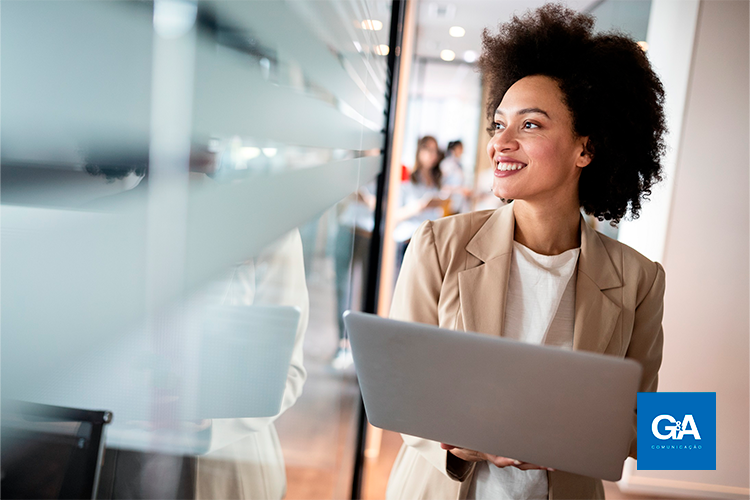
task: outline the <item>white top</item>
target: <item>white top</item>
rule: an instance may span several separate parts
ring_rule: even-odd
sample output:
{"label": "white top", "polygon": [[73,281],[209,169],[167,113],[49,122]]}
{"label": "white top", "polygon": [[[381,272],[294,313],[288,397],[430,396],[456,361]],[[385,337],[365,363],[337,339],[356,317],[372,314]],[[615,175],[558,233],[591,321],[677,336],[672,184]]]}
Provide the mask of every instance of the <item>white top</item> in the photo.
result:
{"label": "white top", "polygon": [[[441,218],[443,214],[442,208],[437,207],[426,209],[408,219],[401,221],[394,230],[393,235],[394,240],[400,243],[409,240],[420,225],[427,220],[433,220]],[[416,184],[409,180],[401,182],[400,193],[400,200],[399,207],[402,207],[415,201],[430,196],[436,196],[440,194],[440,190],[435,186],[428,186],[424,184]]]}
{"label": "white top", "polygon": [[[440,169],[442,173],[442,178],[441,182],[444,187],[464,187],[465,183],[465,176],[459,159],[452,155],[448,155],[440,164]],[[466,198],[459,191],[451,195],[451,207],[454,212],[461,213],[468,211],[469,207]]]}
{"label": "white top", "polygon": [[[504,337],[510,338],[529,343],[551,345],[572,350],[575,307],[575,274],[580,248],[572,249],[555,256],[541,255],[515,241],[510,270],[504,325]],[[474,472],[468,498],[497,500],[548,499],[547,471],[543,470],[522,470],[512,466],[499,468],[485,461],[478,463]]]}

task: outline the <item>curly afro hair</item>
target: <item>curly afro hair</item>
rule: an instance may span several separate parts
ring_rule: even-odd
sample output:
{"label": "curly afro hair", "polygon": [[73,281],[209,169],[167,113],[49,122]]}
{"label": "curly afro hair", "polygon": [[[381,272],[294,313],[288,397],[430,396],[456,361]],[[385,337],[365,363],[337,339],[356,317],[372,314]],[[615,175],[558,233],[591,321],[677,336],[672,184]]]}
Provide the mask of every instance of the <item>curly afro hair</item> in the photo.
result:
{"label": "curly afro hair", "polygon": [[588,149],[594,159],[582,172],[579,182],[579,202],[585,212],[602,220],[609,219],[614,226],[629,212],[633,220],[639,216],[641,201],[651,195],[651,187],[662,178],[661,158],[665,151],[664,89],[643,51],[633,39],[619,32],[593,33],[594,18],[556,4],[547,5],[500,25],[497,35],[485,29],[482,36],[483,51],[478,63],[489,87],[487,114],[490,121],[508,89],[521,78],[534,75],[548,76],[558,83],[572,117],[573,131],[579,137],[589,137]]}

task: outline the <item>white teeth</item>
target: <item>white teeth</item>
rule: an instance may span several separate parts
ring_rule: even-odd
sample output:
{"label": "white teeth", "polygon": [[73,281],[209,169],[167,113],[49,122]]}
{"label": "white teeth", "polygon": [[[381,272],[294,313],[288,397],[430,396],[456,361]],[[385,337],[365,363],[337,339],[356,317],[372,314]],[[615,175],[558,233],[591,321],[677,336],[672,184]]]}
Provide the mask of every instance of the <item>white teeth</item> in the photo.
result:
{"label": "white teeth", "polygon": [[501,171],[508,171],[519,170],[525,166],[524,164],[520,163],[515,163],[499,162],[497,165],[497,169]]}

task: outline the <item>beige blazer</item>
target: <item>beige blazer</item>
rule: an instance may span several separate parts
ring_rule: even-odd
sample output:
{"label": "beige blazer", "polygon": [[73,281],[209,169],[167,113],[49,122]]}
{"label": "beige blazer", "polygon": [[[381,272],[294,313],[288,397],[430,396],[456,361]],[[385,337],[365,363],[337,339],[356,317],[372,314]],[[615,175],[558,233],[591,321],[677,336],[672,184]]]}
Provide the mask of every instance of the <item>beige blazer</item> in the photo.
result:
{"label": "beige blazer", "polygon": [[[415,233],[407,250],[394,294],[391,318],[436,325],[441,327],[500,336],[503,332],[505,302],[513,246],[514,226],[513,203],[495,210],[482,211],[426,222]],[[639,391],[656,391],[663,344],[662,322],[665,275],[663,268],[627,246],[597,232],[581,221],[581,249],[577,273],[573,349],[588,351],[635,359],[643,365],[643,375]],[[405,435],[404,442],[391,473],[386,497],[393,500],[438,499],[454,500],[466,498],[475,465],[460,460],[440,448],[439,443]],[[559,471],[548,472],[549,499],[604,499],[602,480]],[[634,413],[630,456],[636,457],[636,421]]]}

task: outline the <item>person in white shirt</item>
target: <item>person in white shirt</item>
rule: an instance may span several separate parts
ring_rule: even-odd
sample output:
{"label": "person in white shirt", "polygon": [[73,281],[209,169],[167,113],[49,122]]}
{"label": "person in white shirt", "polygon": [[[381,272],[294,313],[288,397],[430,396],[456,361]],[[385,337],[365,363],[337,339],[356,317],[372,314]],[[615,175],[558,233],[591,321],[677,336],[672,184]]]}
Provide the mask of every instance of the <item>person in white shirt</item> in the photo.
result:
{"label": "person in white shirt", "polygon": [[450,210],[451,214],[463,213],[469,210],[469,198],[471,194],[471,190],[465,184],[465,177],[461,158],[464,150],[462,142],[459,140],[449,142],[446,152],[446,156],[440,163],[440,169],[442,174],[443,186],[451,193],[450,198]]}
{"label": "person in white shirt", "polygon": [[408,242],[415,229],[424,221],[437,218],[443,215],[442,205],[444,201],[440,196],[443,183],[443,178],[439,163],[440,153],[437,141],[433,136],[424,136],[418,140],[417,151],[414,166],[408,180],[402,182],[400,188],[399,206],[394,217],[397,224],[394,234],[394,239],[399,243]]}
{"label": "person in white shirt", "polygon": [[418,140],[417,151],[414,166],[409,178],[401,183],[399,197],[399,206],[394,215],[396,226],[392,235],[397,245],[396,272],[397,273],[406,248],[412,235],[419,225],[425,221],[442,217],[446,214],[444,209],[449,193],[442,191],[442,174],[439,163],[441,155],[436,138],[430,136],[424,136]]}

